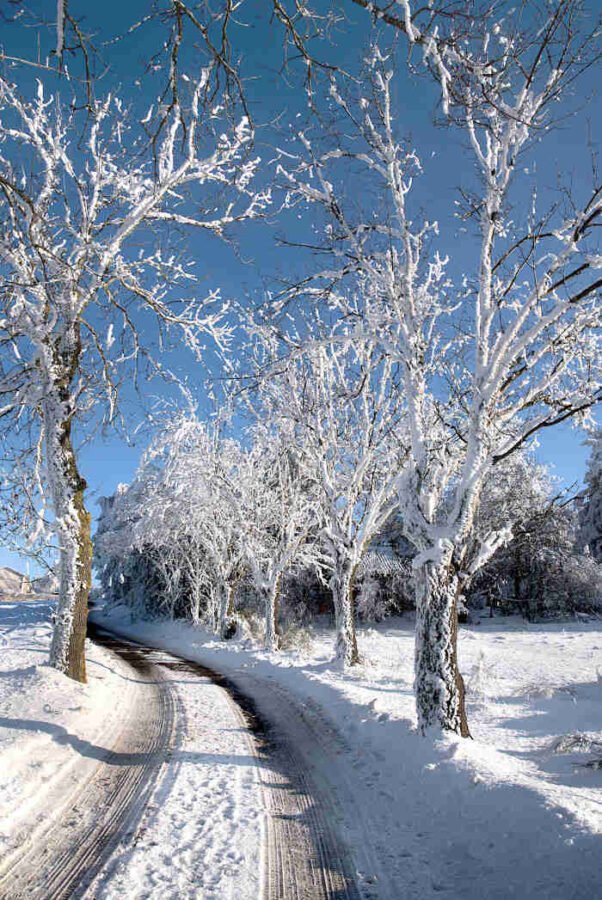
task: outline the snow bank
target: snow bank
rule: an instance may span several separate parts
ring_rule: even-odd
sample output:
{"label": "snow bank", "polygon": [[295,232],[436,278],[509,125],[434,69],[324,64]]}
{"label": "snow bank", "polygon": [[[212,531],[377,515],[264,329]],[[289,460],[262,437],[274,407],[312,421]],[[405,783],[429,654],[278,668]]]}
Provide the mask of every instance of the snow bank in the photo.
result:
{"label": "snow bank", "polygon": [[97,767],[103,748],[109,747],[119,728],[123,713],[133,699],[131,683],[119,676],[121,663],[102,648],[87,643],[89,684],[83,685],[73,681],[47,665],[51,633],[51,614],[55,603],[41,600],[0,604],[0,860],[9,864],[12,852],[35,840],[38,829],[48,825],[50,817],[57,818]]}
{"label": "snow bank", "polygon": [[353,786],[348,797],[342,796],[347,840],[359,851],[368,838],[374,845],[373,877],[386,897],[385,881],[411,898],[433,897],[443,891],[455,898],[571,898],[595,896],[599,888],[602,822],[602,771],[592,766],[602,734],[602,682],[597,672],[602,663],[602,622],[528,625],[520,620],[483,620],[480,625],[461,629],[460,661],[467,683],[473,742],[450,737],[426,740],[416,735],[413,693],[413,622],[408,618],[392,620],[359,633],[363,664],[346,676],[332,662],[333,634],[327,630],[317,632],[310,651],[268,654],[241,640],[224,645],[205,632],[181,622],[134,622],[129,611],[117,607],[101,617],[115,629],[239,677],[275,685],[291,699],[291,710],[301,711],[332,751],[332,772],[321,773],[339,786],[344,782]]}

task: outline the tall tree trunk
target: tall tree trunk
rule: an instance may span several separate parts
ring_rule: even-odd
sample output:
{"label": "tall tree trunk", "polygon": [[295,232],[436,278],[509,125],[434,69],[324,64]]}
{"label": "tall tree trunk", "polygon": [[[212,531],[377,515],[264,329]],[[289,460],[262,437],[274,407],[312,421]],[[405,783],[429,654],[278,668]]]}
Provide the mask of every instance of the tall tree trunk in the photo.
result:
{"label": "tall tree trunk", "polygon": [[201,607],[203,591],[201,578],[199,574],[202,571],[201,566],[201,554],[197,546],[193,546],[195,548],[190,550],[188,560],[188,578],[191,602],[190,603],[190,614],[194,625],[198,625],[201,617]]}
{"label": "tall tree trunk", "polygon": [[521,559],[519,542],[517,539],[515,543],[514,562],[514,599],[519,602],[521,598]]}
{"label": "tall tree trunk", "polygon": [[470,737],[465,705],[465,692],[464,683],[458,667],[457,650],[458,625],[457,606],[460,584],[450,565],[427,562],[419,571],[419,588],[417,600],[415,657],[415,688],[419,731],[424,734],[431,726],[454,732],[464,737]]}
{"label": "tall tree trunk", "polygon": [[281,575],[278,575],[274,582],[264,592],[265,614],[265,645],[267,650],[277,650],[279,646],[278,617],[281,580]]}
{"label": "tall tree trunk", "polygon": [[46,433],[47,461],[60,554],[59,575],[59,597],[50,652],[50,664],[77,681],[86,682],[85,649],[89,595],[91,584],[92,548],[90,530],[90,516],[86,510],[84,496],[86,483],[79,473],[72,445],[68,387],[64,387],[44,398],[43,410]]}
{"label": "tall tree trunk", "polygon": [[338,659],[342,659],[347,667],[359,663],[359,654],[357,645],[356,626],[355,567],[349,560],[339,560],[335,565],[335,570],[331,582],[335,612],[336,636],[336,655]]}
{"label": "tall tree trunk", "polygon": [[210,607],[208,611],[208,620],[210,628],[212,629],[215,634],[219,633],[220,625],[221,603],[222,591],[220,586],[211,585],[209,593],[209,601]]}

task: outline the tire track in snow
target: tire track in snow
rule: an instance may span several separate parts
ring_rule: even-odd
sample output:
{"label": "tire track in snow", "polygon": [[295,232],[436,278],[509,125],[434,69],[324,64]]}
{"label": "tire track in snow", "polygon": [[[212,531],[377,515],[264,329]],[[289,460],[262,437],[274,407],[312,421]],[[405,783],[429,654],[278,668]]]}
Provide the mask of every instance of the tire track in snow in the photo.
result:
{"label": "tire track in snow", "polygon": [[262,859],[262,895],[267,900],[360,900],[351,859],[336,833],[336,810],[328,798],[318,794],[292,743],[259,712],[253,700],[230,679],[211,669],[117,636],[102,629],[93,629],[92,637],[130,666],[145,695],[135,706],[116,743],[72,803],[50,822],[0,877],[1,900],[61,900],[84,897],[92,882],[107,866],[115,848],[134,834],[138,821],[155,788],[160,773],[177,741],[180,700],[172,680],[174,674],[186,673],[209,679],[225,691],[234,716],[247,736],[249,751],[256,760],[267,814]]}
{"label": "tire track in snow", "polygon": [[333,895],[367,900],[399,900],[399,886],[392,883],[379,857],[379,829],[384,823],[380,815],[377,822],[365,811],[357,797],[357,778],[362,776],[357,772],[352,779],[342,754],[352,751],[334,725],[310,699],[297,697],[273,679],[265,679],[245,670],[236,676],[245,691],[260,699],[260,709],[269,710],[270,721],[276,732],[285,735],[289,759],[288,768],[295,773],[295,778],[308,786],[308,794],[319,799],[321,821],[327,822],[330,837],[339,848],[345,845],[339,834],[345,834],[355,850],[355,858],[348,852],[344,855],[343,871],[355,871],[353,885],[347,884],[347,893]]}
{"label": "tire track in snow", "polygon": [[10,869],[0,874],[0,899],[5,900],[20,900],[24,898],[61,900],[82,897],[90,883],[109,858],[119,839],[133,827],[151,795],[158,775],[173,742],[175,723],[173,694],[160,670],[149,664],[144,653],[132,645],[94,634],[94,638],[117,655],[129,666],[143,695],[131,710],[114,746],[104,754],[99,748],[88,748],[92,753],[99,753],[100,763],[92,776],[60,811],[53,811],[44,828],[37,830],[23,852],[11,860]]}
{"label": "tire track in snow", "polygon": [[254,700],[232,680],[205,665],[175,657],[168,653],[148,648],[149,658],[157,665],[177,673],[195,673],[200,677],[208,678],[226,692],[234,715],[248,736],[249,749],[257,761],[267,815],[263,853],[263,897],[267,900],[358,900],[360,895],[356,886],[352,861],[349,854],[340,843],[335,831],[332,805],[314,791],[308,775],[293,748],[258,710]]}

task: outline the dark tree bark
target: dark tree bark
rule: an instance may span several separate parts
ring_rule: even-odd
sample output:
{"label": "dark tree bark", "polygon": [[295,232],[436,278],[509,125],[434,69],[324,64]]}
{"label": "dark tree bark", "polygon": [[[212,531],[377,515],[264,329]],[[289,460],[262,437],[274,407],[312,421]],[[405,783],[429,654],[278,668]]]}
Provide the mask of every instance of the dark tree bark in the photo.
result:
{"label": "dark tree bark", "polygon": [[449,565],[438,565],[429,561],[422,568],[420,575],[420,594],[417,605],[416,623],[415,686],[419,731],[424,734],[431,727],[438,727],[465,737],[470,737],[465,701],[465,686],[458,664],[457,650],[458,630],[457,606],[461,583]]}

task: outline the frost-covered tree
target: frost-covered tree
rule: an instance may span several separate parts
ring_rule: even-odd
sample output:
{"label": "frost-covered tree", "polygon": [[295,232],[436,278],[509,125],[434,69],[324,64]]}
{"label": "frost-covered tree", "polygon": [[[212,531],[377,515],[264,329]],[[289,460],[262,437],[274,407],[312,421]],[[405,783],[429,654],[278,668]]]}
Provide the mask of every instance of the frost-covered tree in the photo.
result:
{"label": "frost-covered tree", "polygon": [[152,456],[145,455],[131,485],[120,485],[114,496],[102,499],[100,516],[94,540],[94,563],[99,573],[103,594],[115,602],[123,601],[135,608],[172,617],[183,608],[185,583],[185,562],[181,548],[180,518],[176,503],[165,482],[161,468]]}
{"label": "frost-covered tree", "polygon": [[278,649],[278,606],[283,576],[297,566],[308,566],[316,560],[315,542],[308,541],[311,529],[316,530],[316,504],[291,433],[288,440],[269,425],[256,424],[248,438],[248,447],[244,450],[237,442],[220,436],[219,429],[205,424],[187,413],[178,417],[156,436],[144,457],[132,485],[107,504],[95,538],[96,560],[108,594],[117,600],[121,593],[115,579],[134,562],[142,579],[151,571],[159,589],[153,591],[152,608],[161,615],[187,614],[195,624],[202,621],[223,637],[231,632],[236,588],[245,577],[257,594],[265,614],[265,641],[269,649]]}
{"label": "frost-covered tree", "polygon": [[330,568],[337,634],[337,656],[350,666],[359,660],[356,635],[355,574],[365,549],[389,517],[396,504],[396,483],[405,459],[405,434],[400,419],[400,398],[396,377],[396,363],[384,355],[375,341],[355,340],[342,323],[328,328],[318,318],[302,336],[292,328],[284,342],[286,351],[265,331],[260,363],[261,388],[270,419],[294,435],[302,463],[312,481],[325,557]]}
{"label": "frost-covered tree", "polygon": [[484,569],[479,554],[488,535],[507,535],[507,540],[501,539],[499,548],[492,558],[500,561],[506,553],[517,553],[519,537],[534,530],[541,531],[547,516],[551,514],[556,498],[553,491],[553,482],[547,467],[536,463],[530,454],[519,451],[496,466],[495,476],[486,481],[481,492],[470,536],[466,541],[465,572],[472,576]]}
{"label": "frost-covered tree", "polygon": [[580,542],[583,546],[587,546],[593,558],[602,563],[602,430],[599,429],[587,440],[592,449],[585,477],[585,490],[581,502],[579,515],[580,519]]}
{"label": "frost-covered tree", "polygon": [[[173,473],[179,485],[182,514],[195,517],[195,532],[202,548],[208,573],[210,601],[208,623],[222,637],[226,637],[231,631],[235,609],[235,592],[247,570],[246,548],[241,521],[243,507],[242,489],[235,476],[243,464],[243,453],[238,443],[231,439],[221,439],[219,433],[206,432],[202,425],[192,424],[198,439],[192,441],[183,465]],[[191,496],[195,500],[192,509],[190,503]]]}
{"label": "frost-covered tree", "polygon": [[[177,418],[157,436],[147,454],[155,466],[160,461],[162,491],[170,498],[170,514],[165,526],[165,534],[172,542],[188,584],[192,587],[192,601],[191,618],[198,621],[200,617],[200,594],[205,592],[209,601],[204,612],[205,623],[223,637],[229,632],[234,612],[235,591],[247,569],[246,549],[242,523],[244,508],[243,486],[238,476],[244,466],[244,453],[236,441],[222,437],[219,427],[206,425],[193,415],[185,415]],[[145,533],[157,547],[161,544],[152,537],[154,516],[152,512],[146,518]],[[166,519],[166,505],[164,500],[156,515]]]}
{"label": "frost-covered tree", "polygon": [[[577,554],[575,545],[577,521],[575,512],[566,493],[557,489],[547,467],[537,464],[528,453],[518,452],[497,466],[494,477],[485,482],[473,528],[475,547],[479,545],[479,535],[508,529],[510,537],[482,567],[477,568],[475,577],[466,586],[466,597],[486,597],[493,603],[510,601],[531,618],[570,612],[577,608],[586,608],[595,602],[600,577],[584,558]],[[573,574],[579,568],[579,559],[585,577],[576,580]]]}
{"label": "frost-covered tree", "polygon": [[[78,465],[72,430],[94,403],[104,402],[105,420],[115,418],[121,365],[135,366],[146,358],[141,326],[152,316],[162,328],[177,327],[198,350],[198,334],[205,330],[220,336],[219,313],[208,305],[217,295],[199,299],[189,264],[169,251],[169,235],[177,227],[199,229],[219,234],[233,221],[257,216],[268,197],[250,188],[257,163],[246,154],[252,133],[245,119],[221,132],[207,103],[212,95],[210,67],[193,80],[183,81],[168,108],[150,109],[142,123],[136,120],[123,98],[112,95],[84,106],[64,102],[59,94],[48,95],[40,81],[33,97],[4,76],[0,77],[0,277],[2,394],[5,435],[10,438],[15,428],[41,450],[35,480],[47,482],[60,557],[60,593],[51,650],[51,663],[75,679],[85,680],[84,642],[91,571],[90,519],[85,504],[85,483]],[[155,115],[159,124],[150,141],[147,130]]]}
{"label": "frost-covered tree", "polygon": [[[401,518],[407,537],[419,550],[414,562],[418,583],[415,682],[419,728],[423,733],[433,725],[468,736],[463,684],[457,658],[457,602],[471,571],[485,563],[508,537],[506,528],[481,536],[475,551],[473,529],[481,492],[496,467],[540,430],[588,410],[600,392],[599,309],[601,257],[591,241],[602,210],[600,187],[580,202],[557,204],[543,211],[536,196],[527,201],[532,179],[525,174],[527,155],[544,149],[565,92],[595,56],[599,33],[583,34],[578,21],[579,4],[567,0],[541,10],[534,6],[520,14],[507,3],[493,4],[469,31],[456,32],[453,15],[436,35],[426,35],[410,15],[406,30],[409,41],[420,46],[441,90],[443,115],[467,140],[471,163],[459,208],[464,219],[474,223],[477,236],[472,256],[462,255],[463,276],[455,276],[447,254],[452,244],[433,222],[424,221],[411,201],[422,167],[418,152],[402,141],[390,93],[394,75],[389,61],[376,51],[367,63],[372,89],[363,83],[360,97],[332,82],[330,96],[343,121],[338,139],[325,149],[312,134],[300,134],[299,162],[283,157],[280,170],[289,190],[289,202],[319,204],[327,218],[326,240],[319,248],[332,257],[313,283],[313,293],[341,306],[348,322],[356,322],[355,335],[374,341],[400,366],[400,384],[406,405],[405,427],[410,436],[408,460],[398,488]],[[363,190],[348,201],[349,165]],[[355,287],[342,292],[340,283],[349,280]],[[411,13],[410,0],[401,6]]]}
{"label": "frost-covered tree", "polygon": [[[252,444],[236,474],[242,503],[240,526],[252,583],[261,600],[265,615],[265,645],[270,650],[278,649],[278,624],[279,604],[283,578],[295,568],[315,566],[320,556],[317,539],[319,509],[314,482],[307,471],[303,454],[298,445],[294,429],[282,422],[279,431],[272,425],[257,425],[252,431]],[[265,405],[259,413],[270,423],[271,410]]]}

